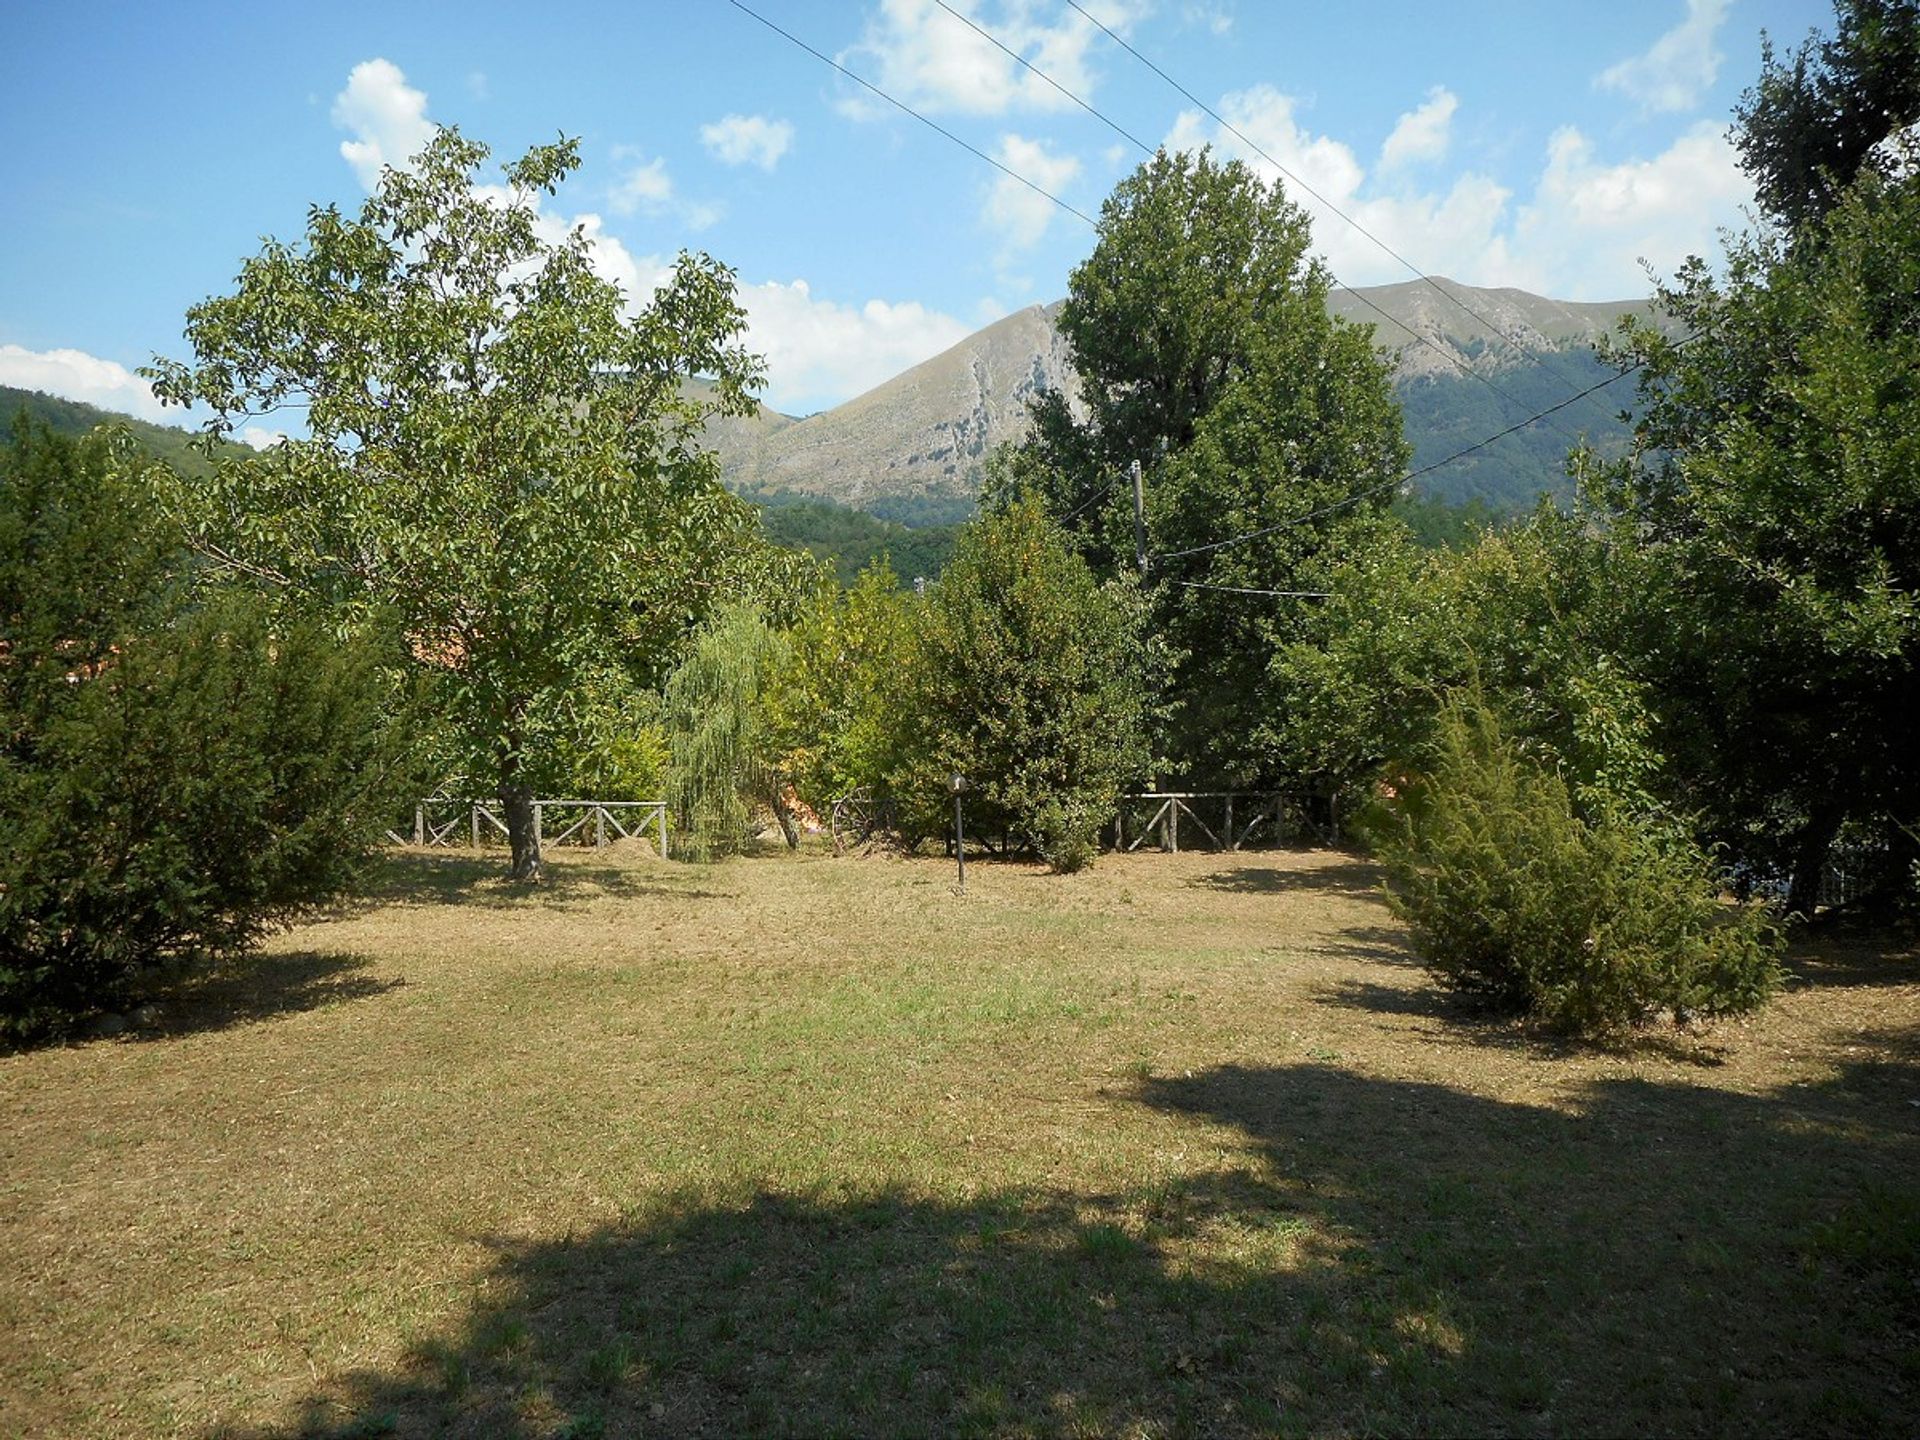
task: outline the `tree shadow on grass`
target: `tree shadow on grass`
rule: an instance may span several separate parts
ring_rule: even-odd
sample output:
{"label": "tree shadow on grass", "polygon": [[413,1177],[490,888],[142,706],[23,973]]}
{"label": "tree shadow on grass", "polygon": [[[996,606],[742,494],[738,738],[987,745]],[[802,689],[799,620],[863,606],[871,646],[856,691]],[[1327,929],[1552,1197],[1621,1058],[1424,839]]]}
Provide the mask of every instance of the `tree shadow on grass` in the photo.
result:
{"label": "tree shadow on grass", "polygon": [[600,897],[628,898],[649,896],[695,900],[737,898],[737,893],[676,882],[681,878],[664,870],[668,862],[642,861],[626,864],[579,860],[570,856],[547,864],[538,883],[515,883],[507,880],[505,851],[453,852],[411,850],[391,852],[360,902],[373,905],[449,905],[514,908],[532,905],[561,908],[580,906]]}
{"label": "tree shadow on grass", "polygon": [[279,1017],[372,998],[406,984],[402,979],[384,979],[370,973],[371,963],[359,954],[313,950],[288,953],[250,954],[219,961],[197,974],[191,974],[155,997],[158,1020],[133,1032],[134,1039],[153,1040],[220,1031]]}
{"label": "tree shadow on grass", "polygon": [[[727,1203],[695,1197],[553,1244],[498,1243],[481,1305],[393,1371],[352,1373],[306,1398],[277,1433],[509,1436],[900,1433],[1908,1433],[1920,1382],[1914,1261],[1920,1164],[1913,1127],[1882,1076],[1866,1094],[1841,1085],[1751,1097],[1688,1084],[1600,1081],[1565,1109],[1501,1102],[1438,1085],[1378,1079],[1324,1066],[1234,1067],[1143,1083],[1136,1100],[1216,1131],[1240,1164],[1119,1193],[1008,1191],[954,1204],[898,1192],[803,1197],[757,1192]],[[1909,1035],[1892,1052],[1898,1082],[1920,1088]]]}
{"label": "tree shadow on grass", "polygon": [[1318,866],[1240,866],[1202,875],[1186,882],[1190,886],[1226,893],[1269,894],[1320,892],[1356,899],[1380,899],[1384,872],[1379,866],[1359,859]]}
{"label": "tree shadow on grass", "polygon": [[1920,984],[1920,949],[1910,937],[1865,931],[1825,932],[1815,929],[1796,934],[1785,959],[1789,988],[1847,988]]}

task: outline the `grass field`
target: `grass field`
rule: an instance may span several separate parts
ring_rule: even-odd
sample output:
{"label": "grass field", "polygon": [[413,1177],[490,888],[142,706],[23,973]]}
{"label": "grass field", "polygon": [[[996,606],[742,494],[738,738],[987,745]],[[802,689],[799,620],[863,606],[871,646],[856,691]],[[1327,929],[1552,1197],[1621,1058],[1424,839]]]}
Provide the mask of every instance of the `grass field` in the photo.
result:
{"label": "grass field", "polygon": [[380,900],[283,937],[253,964],[204,978],[142,1034],[0,1058],[0,1435],[980,1433],[1914,1433],[1920,1400],[1920,960],[1831,944],[1795,952],[1796,984],[1758,1020],[1613,1051],[1567,1049],[1457,1009],[1410,960],[1369,865],[1331,852],[1112,857],[1080,877],[979,864],[959,898],[943,862],[779,856],[701,868],[591,856],[561,859],[547,888],[520,895],[494,880],[495,863],[443,853],[402,855]]}

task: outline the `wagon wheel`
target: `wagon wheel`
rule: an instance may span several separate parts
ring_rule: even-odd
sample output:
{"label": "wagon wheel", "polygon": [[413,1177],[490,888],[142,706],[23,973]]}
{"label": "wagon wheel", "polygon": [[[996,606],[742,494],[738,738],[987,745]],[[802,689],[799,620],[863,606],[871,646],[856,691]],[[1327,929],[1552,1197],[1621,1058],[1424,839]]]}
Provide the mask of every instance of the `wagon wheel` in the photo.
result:
{"label": "wagon wheel", "polygon": [[843,853],[848,846],[863,843],[871,832],[873,823],[871,797],[867,791],[855,791],[836,800],[832,807],[830,821],[832,839],[835,853]]}
{"label": "wagon wheel", "polygon": [[830,816],[831,832],[836,855],[849,848],[866,845],[878,834],[884,834],[895,828],[895,815],[891,801],[884,798],[876,799],[869,789],[851,792],[834,803]]}

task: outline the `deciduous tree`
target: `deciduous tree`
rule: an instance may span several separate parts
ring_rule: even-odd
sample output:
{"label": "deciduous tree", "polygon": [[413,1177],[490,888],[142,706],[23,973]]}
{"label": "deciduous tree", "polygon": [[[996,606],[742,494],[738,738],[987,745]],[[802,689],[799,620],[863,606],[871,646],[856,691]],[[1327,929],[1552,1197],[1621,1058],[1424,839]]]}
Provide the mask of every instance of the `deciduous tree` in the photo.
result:
{"label": "deciduous tree", "polygon": [[[1244,592],[1322,590],[1339,558],[1376,542],[1408,455],[1386,365],[1374,351],[1371,327],[1351,325],[1327,313],[1328,271],[1312,253],[1308,215],[1241,163],[1163,151],[1122,182],[1103,207],[1096,249],[1073,273],[1059,323],[1071,349],[1087,414],[1078,420],[1062,395],[1048,395],[1035,407],[1036,433],[1023,449],[996,462],[992,495],[1039,494],[1100,575],[1133,569],[1136,557],[1128,465],[1144,467],[1151,627],[1176,657],[1167,694],[1178,699],[1166,749],[1198,782],[1272,783],[1282,763],[1266,723],[1287,700],[1273,685],[1272,658],[1281,647],[1319,633],[1313,598]],[[1253,532],[1259,537],[1217,549],[1201,548]]]}
{"label": "deciduous tree", "polygon": [[1638,459],[1588,467],[1621,551],[1638,561],[1642,640],[1630,661],[1657,686],[1667,749],[1718,839],[1755,866],[1790,873],[1792,907],[1809,913],[1824,860],[1844,828],[1887,846],[1887,881],[1906,885],[1920,835],[1920,758],[1909,738],[1920,697],[1920,184],[1863,174],[1808,236],[1769,228],[1734,241],[1722,276],[1693,261],[1660,297],[1691,338],[1679,341],[1644,326],[1631,329],[1624,352],[1644,364]]}
{"label": "deciduous tree", "polygon": [[443,129],[407,169],[388,169],[357,216],[317,206],[298,245],[272,241],[242,266],[235,293],[194,306],[186,324],[195,364],[159,361],[151,374],[163,399],[211,408],[213,435],[282,411],[295,416],[295,434],[258,460],[225,460],[190,497],[195,540],[218,564],[360,612],[395,616],[415,657],[448,676],[445,705],[470,766],[489,770],[509,819],[515,878],[539,871],[531,804],[551,733],[578,677],[614,657],[657,683],[686,633],[719,596],[767,579],[772,559],[749,508],[723,491],[700,436],[710,414],[746,412],[760,367],[737,342],[743,321],[729,269],[702,255],[684,255],[652,296],[629,295],[598,271],[583,228],[556,236],[537,207],[579,163],[576,141],[536,147],[492,179],[484,145]]}

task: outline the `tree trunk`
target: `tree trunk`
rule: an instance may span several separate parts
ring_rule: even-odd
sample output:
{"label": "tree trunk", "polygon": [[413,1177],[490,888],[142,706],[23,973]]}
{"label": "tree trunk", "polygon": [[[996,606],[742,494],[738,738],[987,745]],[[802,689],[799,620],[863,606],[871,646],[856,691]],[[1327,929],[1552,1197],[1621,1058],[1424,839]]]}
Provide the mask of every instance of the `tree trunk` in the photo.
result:
{"label": "tree trunk", "polygon": [[1815,808],[1797,843],[1787,905],[1788,911],[1808,920],[1812,918],[1818,902],[1820,880],[1833,841],[1838,832],[1843,813],[1838,805],[1822,805]]}
{"label": "tree trunk", "polygon": [[[531,787],[515,778],[503,777],[497,793],[505,811],[512,858],[509,879],[518,882],[530,882],[540,879],[542,858]],[[517,764],[507,767],[509,775],[517,774]]]}
{"label": "tree trunk", "polygon": [[769,800],[770,806],[781,828],[789,850],[797,850],[800,842],[800,832],[793,814],[786,802],[787,783],[783,777],[776,777],[770,788]]}

